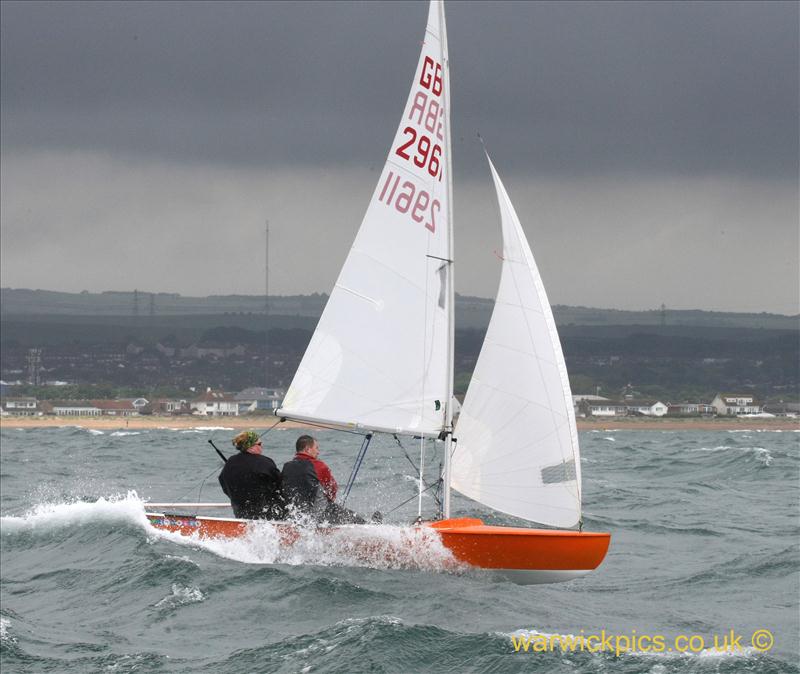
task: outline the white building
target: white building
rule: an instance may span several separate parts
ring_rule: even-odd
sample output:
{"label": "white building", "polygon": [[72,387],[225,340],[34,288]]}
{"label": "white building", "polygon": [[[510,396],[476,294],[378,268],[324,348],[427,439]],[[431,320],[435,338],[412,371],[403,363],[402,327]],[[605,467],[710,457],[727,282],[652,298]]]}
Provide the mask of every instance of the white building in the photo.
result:
{"label": "white building", "polygon": [[762,412],[762,408],[761,404],[757,402],[752,394],[728,393],[718,393],[711,403],[719,416],[735,416],[741,414],[758,414]]}
{"label": "white building", "polygon": [[102,410],[91,403],[82,401],[54,401],[52,404],[53,414],[57,416],[100,416]]}
{"label": "white building", "polygon": [[584,400],[579,403],[582,409],[586,409],[586,416],[607,417],[619,417],[626,416],[627,412],[627,408],[625,402],[620,402],[608,400]]}
{"label": "white building", "polygon": [[710,416],[716,413],[715,408],[710,404],[694,402],[686,402],[682,403],[668,404],[668,415],[673,416]]}
{"label": "white building", "polygon": [[285,390],[270,388],[251,387],[241,391],[234,396],[238,404],[240,413],[260,411],[266,411],[271,412],[278,408],[285,394]]}
{"label": "white building", "polygon": [[639,415],[648,416],[661,417],[666,415],[668,411],[668,406],[660,401],[644,400],[625,400],[628,415],[639,416]]}
{"label": "white building", "polygon": [[577,395],[572,395],[573,406],[576,417],[584,417],[589,414],[588,403],[590,402],[594,403],[609,402],[608,398],[602,396],[591,394],[579,394]]}
{"label": "white building", "polygon": [[8,398],[0,401],[0,414],[4,415],[27,416],[34,416],[41,415],[36,398],[28,397],[22,397],[18,398]]}
{"label": "white building", "polygon": [[195,414],[206,416],[239,416],[239,411],[238,403],[233,397],[221,392],[215,392],[208,388],[205,393],[191,401],[190,406]]}

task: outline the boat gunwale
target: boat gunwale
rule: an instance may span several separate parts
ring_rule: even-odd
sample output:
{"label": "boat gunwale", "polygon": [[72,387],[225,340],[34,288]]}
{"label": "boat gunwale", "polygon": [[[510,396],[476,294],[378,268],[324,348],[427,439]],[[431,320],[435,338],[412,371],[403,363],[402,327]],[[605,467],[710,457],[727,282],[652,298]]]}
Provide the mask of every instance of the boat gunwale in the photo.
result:
{"label": "boat gunwale", "polygon": [[[474,524],[459,524],[451,526],[440,526],[448,520],[436,520],[432,521],[424,521],[418,524],[401,525],[371,523],[359,524],[318,524],[317,529],[347,528],[351,529],[381,526],[402,526],[418,528],[425,527],[446,534],[465,534],[485,536],[530,536],[553,537],[579,537],[586,538],[611,537],[610,532],[591,532],[567,530],[531,529],[520,527],[507,527],[500,525],[487,525],[476,519]],[[279,526],[298,526],[290,520],[247,519],[161,512],[145,512],[145,516],[149,519],[154,517],[169,518],[182,518],[203,521],[228,522],[245,525],[258,522],[263,522]]]}

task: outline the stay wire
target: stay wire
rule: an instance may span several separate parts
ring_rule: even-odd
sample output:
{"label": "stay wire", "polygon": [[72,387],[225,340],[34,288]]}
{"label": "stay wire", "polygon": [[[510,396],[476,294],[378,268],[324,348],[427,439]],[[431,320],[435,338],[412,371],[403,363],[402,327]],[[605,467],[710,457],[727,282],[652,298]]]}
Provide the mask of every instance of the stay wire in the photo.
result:
{"label": "stay wire", "polygon": [[[415,474],[420,474],[420,471],[400,441],[396,433],[393,436],[396,442],[401,449],[414,470]],[[429,484],[421,477],[422,481],[426,488],[418,493],[423,493],[435,486],[440,486],[442,481],[441,477],[433,484]],[[439,491],[439,489],[433,496],[438,507],[441,507],[441,503]],[[440,474],[441,472],[441,464],[440,466]]]}
{"label": "stay wire", "polygon": [[419,469],[402,444],[396,434],[392,436],[396,442],[403,452],[408,461],[414,470],[415,474],[419,474]]}
{"label": "stay wire", "polygon": [[[386,514],[390,514],[406,504],[419,497],[419,493],[415,493],[415,494],[387,512]],[[426,487],[421,493],[425,493],[437,485],[439,483],[435,483]]]}
{"label": "stay wire", "polygon": [[[214,469],[205,476],[201,482],[197,493],[197,497],[196,501],[199,502],[200,495],[203,487],[208,478],[215,472],[220,469],[217,465]],[[188,493],[194,488],[191,487],[181,495],[176,502],[177,505],[181,499],[185,498]],[[199,511],[196,507],[194,513],[195,517]]]}
{"label": "stay wire", "polygon": [[345,505],[350,492],[353,486],[372,438],[372,434],[368,434],[364,438],[363,442],[355,461],[345,489],[342,505]]}

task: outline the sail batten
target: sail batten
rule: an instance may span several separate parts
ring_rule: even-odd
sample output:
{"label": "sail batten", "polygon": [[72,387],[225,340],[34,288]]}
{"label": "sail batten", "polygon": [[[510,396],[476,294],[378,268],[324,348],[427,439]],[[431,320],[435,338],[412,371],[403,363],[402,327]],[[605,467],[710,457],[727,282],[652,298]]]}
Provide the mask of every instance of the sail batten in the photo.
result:
{"label": "sail batten", "polygon": [[441,1],[431,2],[424,40],[408,99],[391,147],[365,215],[309,345],[277,414],[289,418],[309,420],[415,435],[436,436],[447,426],[452,374],[448,365],[451,335],[452,294],[451,265],[442,270],[442,260],[451,259],[451,179],[450,175],[448,77],[445,65],[446,49]]}
{"label": "sail batten", "polygon": [[453,457],[453,487],[463,494],[495,510],[534,522],[561,527],[575,526],[581,519],[581,491],[580,458],[574,414],[566,369],[551,308],[532,254],[516,213],[499,176],[489,160],[500,209],[503,246],[501,280],[489,326],[459,418],[456,431],[457,449]]}

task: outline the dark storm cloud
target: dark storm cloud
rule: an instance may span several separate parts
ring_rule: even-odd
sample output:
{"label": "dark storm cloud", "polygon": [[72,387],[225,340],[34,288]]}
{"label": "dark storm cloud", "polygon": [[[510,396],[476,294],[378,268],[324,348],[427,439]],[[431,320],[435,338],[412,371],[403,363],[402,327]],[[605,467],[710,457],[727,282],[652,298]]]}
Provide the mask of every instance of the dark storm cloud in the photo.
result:
{"label": "dark storm cloud", "polygon": [[[347,254],[397,127],[423,37],[427,3],[1,3],[0,285],[76,291],[133,288],[189,294],[261,293],[263,286],[264,219],[270,218],[271,289],[278,294],[329,292]],[[668,307],[798,313],[798,3],[552,3],[446,2],[452,79],[457,291],[491,298],[497,289],[499,233],[495,198],[475,131],[484,135],[533,245],[552,302],[633,309]]]}
{"label": "dark storm cloud", "polygon": [[[426,3],[2,3],[2,140],[4,149],[80,149],[163,159],[261,166],[380,165],[406,96],[418,49]],[[479,129],[492,148],[508,156],[506,168],[557,174],[627,173],[718,174],[791,178],[797,174],[798,4],[791,3],[446,3],[452,67],[455,160],[479,155],[473,137]]]}

